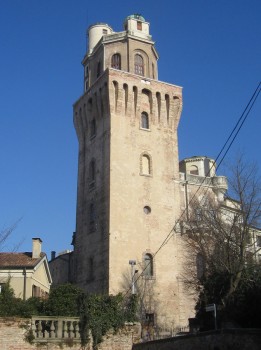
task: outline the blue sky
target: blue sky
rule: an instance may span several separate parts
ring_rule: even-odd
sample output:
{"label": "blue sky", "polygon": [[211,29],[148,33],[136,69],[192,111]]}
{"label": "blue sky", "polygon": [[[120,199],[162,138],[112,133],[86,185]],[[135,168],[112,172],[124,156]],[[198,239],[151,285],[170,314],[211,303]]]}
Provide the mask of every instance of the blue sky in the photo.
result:
{"label": "blue sky", "polygon": [[[81,64],[86,48],[86,30],[89,25],[98,22],[108,23],[116,31],[122,31],[124,18],[133,13],[141,13],[150,24],[150,30],[159,55],[159,80],[182,86],[184,106],[179,129],[179,147],[180,159],[194,155],[205,155],[215,158],[227,137],[249,100],[261,78],[261,27],[260,23],[261,5],[260,0],[182,0],[165,0],[158,2],[149,0],[125,2],[112,0],[95,2],[85,0],[1,0],[0,17],[0,190],[0,228],[6,227],[22,217],[4,249],[11,249],[16,242],[21,242],[20,251],[31,250],[31,237],[42,237],[44,251],[50,256],[50,250],[60,251],[71,248],[71,237],[75,227],[78,146],[72,120],[72,105],[83,92],[83,70]],[[231,150],[229,159],[240,149],[250,161],[255,161],[261,166],[260,142],[261,120],[261,97],[259,97]]]}

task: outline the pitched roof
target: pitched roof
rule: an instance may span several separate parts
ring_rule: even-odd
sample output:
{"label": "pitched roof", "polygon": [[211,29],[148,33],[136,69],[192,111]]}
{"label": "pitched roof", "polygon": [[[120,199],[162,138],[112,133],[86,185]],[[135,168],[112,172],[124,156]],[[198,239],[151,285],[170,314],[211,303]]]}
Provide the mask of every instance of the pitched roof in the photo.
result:
{"label": "pitched roof", "polygon": [[32,258],[32,252],[25,252],[21,253],[0,253],[0,268],[24,268],[22,267],[32,268],[36,266],[42,259],[46,254],[45,253],[41,253],[39,258]]}

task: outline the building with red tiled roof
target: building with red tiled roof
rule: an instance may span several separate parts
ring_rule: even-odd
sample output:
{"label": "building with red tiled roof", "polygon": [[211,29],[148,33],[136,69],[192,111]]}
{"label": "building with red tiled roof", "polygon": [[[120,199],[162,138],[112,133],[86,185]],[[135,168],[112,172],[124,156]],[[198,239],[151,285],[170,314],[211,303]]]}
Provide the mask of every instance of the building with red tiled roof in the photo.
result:
{"label": "building with red tiled roof", "polygon": [[32,252],[6,253],[0,253],[0,286],[8,282],[15,292],[15,296],[24,299],[34,296],[39,297],[46,297],[49,293],[50,288],[52,281],[47,259],[46,254],[40,251],[42,242],[40,238],[33,238],[33,247]]}

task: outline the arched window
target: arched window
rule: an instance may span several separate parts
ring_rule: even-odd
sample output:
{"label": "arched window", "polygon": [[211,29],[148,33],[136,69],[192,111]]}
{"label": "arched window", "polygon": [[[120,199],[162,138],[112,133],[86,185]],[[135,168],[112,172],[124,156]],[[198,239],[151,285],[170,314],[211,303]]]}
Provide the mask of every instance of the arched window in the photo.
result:
{"label": "arched window", "polygon": [[96,174],[96,164],[95,159],[92,159],[89,166],[89,187],[90,189],[94,187],[95,186]]}
{"label": "arched window", "polygon": [[150,156],[147,154],[143,154],[141,158],[141,174],[146,175],[151,175],[152,171],[151,162]]}
{"label": "arched window", "polygon": [[143,112],[141,115],[141,128],[145,129],[149,129],[149,118],[147,113]]}
{"label": "arched window", "polygon": [[143,275],[147,277],[152,277],[153,275],[153,259],[152,255],[147,253],[147,254],[144,255],[144,266]]}
{"label": "arched window", "polygon": [[121,55],[117,53],[113,55],[111,61],[111,67],[119,70],[121,69]]}
{"label": "arched window", "polygon": [[144,61],[142,56],[138,54],[135,55],[134,64],[134,70],[135,74],[139,75],[144,76]]}
{"label": "arched window", "polygon": [[190,174],[197,175],[199,175],[198,167],[194,165],[191,165],[190,168]]}

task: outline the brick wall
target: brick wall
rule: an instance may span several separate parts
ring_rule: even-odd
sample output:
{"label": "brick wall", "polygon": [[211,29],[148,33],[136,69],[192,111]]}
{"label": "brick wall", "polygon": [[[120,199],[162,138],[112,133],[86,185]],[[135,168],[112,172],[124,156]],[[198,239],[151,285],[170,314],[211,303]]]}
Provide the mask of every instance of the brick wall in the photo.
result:
{"label": "brick wall", "polygon": [[[27,333],[30,328],[31,323],[31,319],[5,318],[0,318],[0,350],[39,350],[39,344],[29,344],[25,339]],[[100,345],[98,349],[101,350],[131,350],[134,342],[138,342],[140,339],[140,325],[127,325],[116,334],[110,333],[104,337],[104,341]],[[41,343],[40,350],[60,350],[61,348],[71,350],[78,350],[82,349],[79,343],[73,345],[69,340],[62,343],[54,343],[48,342],[45,344]],[[85,350],[91,350],[90,344]]]}

